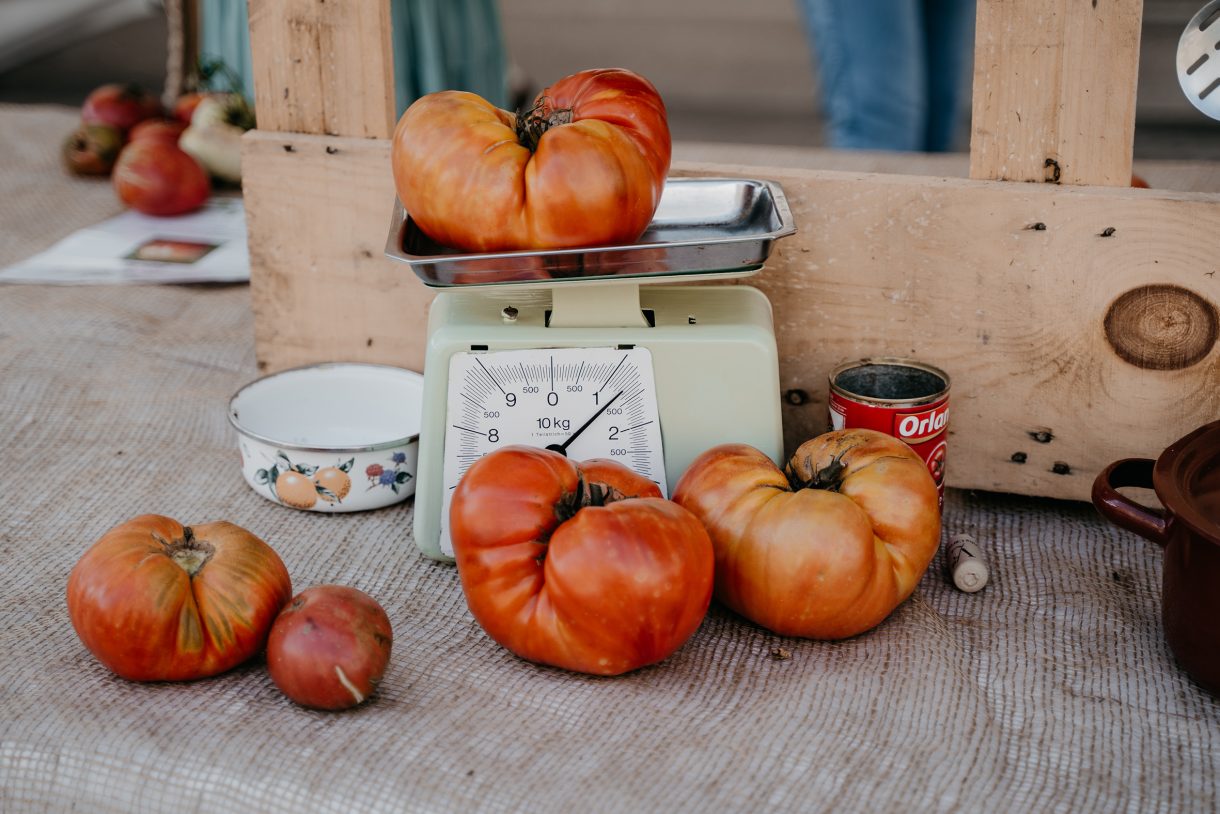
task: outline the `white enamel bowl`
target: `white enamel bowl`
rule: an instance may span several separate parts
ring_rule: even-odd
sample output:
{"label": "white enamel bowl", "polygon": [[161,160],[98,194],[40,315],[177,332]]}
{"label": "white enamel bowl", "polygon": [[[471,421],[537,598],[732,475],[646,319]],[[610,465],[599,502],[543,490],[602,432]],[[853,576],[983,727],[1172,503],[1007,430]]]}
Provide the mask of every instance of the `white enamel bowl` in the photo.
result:
{"label": "white enamel bowl", "polygon": [[230,400],[229,420],[238,432],[244,478],[257,493],[277,503],[299,509],[323,512],[348,512],[378,508],[402,501],[414,494],[424,379],[418,373],[390,366],[348,363],[329,363],[287,370],[261,378],[241,388]]}

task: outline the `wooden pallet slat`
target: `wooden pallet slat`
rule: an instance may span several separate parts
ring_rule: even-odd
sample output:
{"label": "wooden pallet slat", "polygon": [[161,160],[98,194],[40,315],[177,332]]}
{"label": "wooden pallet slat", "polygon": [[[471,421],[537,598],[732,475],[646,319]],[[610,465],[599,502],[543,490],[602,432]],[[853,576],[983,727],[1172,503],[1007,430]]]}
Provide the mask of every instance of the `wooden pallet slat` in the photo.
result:
{"label": "wooden pallet slat", "polygon": [[[914,356],[948,369],[954,380],[949,485],[1084,500],[1098,469],[1127,455],[1155,456],[1169,442],[1220,414],[1220,282],[1213,244],[1220,227],[1220,194],[1129,190],[1140,0],[980,0],[971,178],[942,178],[735,165],[677,164],[673,174],[772,178],[783,185],[797,221],[798,234],[779,242],[769,267],[746,283],[762,288],[774,305],[784,400],[786,443],[790,448],[826,427],[826,373],[841,361],[882,354]],[[394,192],[389,163],[388,17],[379,18],[374,0],[251,0],[251,25],[260,80],[260,130],[247,134],[243,156],[258,360],[268,370],[327,360],[375,361],[422,368],[427,313],[432,294],[407,269],[382,257]],[[1058,167],[1058,183],[1013,183],[1048,180],[1047,158]],[[335,51],[332,65],[325,42],[362,43]]]}
{"label": "wooden pallet slat", "polygon": [[382,138],[390,137],[395,121],[390,5],[388,0],[249,0],[249,24],[259,128],[264,130]]}
{"label": "wooden pallet slat", "polygon": [[1066,184],[1129,185],[1131,176],[1140,36],[1143,0],[985,0],[978,4],[976,35],[971,149],[971,177],[984,180],[1055,181]]}

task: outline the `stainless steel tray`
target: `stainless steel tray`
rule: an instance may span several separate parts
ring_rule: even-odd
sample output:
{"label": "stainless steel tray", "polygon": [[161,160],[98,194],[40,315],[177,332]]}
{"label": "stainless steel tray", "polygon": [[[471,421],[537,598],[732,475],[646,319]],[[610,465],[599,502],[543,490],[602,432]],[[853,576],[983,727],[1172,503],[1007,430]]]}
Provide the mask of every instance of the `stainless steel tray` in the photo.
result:
{"label": "stainless steel tray", "polygon": [[515,283],[536,285],[577,278],[590,280],[744,272],[761,268],[777,238],[793,234],[797,230],[780,184],[763,180],[706,178],[669,178],[654,219],[636,244],[530,252],[462,253],[433,242],[419,228],[396,199],[386,250],[387,257],[407,263],[425,284],[434,287]]}

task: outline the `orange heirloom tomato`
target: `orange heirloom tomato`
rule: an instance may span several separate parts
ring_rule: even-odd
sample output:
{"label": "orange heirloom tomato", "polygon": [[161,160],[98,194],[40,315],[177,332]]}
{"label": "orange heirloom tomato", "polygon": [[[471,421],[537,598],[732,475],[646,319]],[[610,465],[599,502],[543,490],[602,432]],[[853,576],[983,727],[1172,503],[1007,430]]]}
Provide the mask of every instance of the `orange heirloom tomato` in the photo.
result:
{"label": "orange heirloom tomato", "polygon": [[210,676],[232,668],[262,650],[276,615],[292,597],[289,575],[278,555],[258,537],[226,521],[186,527],[171,518],[144,514],[110,530],[84,554],[70,574],[67,589],[68,613],[79,638],[101,663],[124,678],[140,681],[183,680]]}
{"label": "orange heirloom tomato", "polygon": [[518,115],[498,109],[477,95],[452,90],[426,95],[412,104],[400,119],[393,137],[392,166],[399,199],[421,230],[438,243],[467,251],[534,250],[632,243],[642,234],[657,209],[670,163],[671,143],[664,105],[655,88],[645,78],[625,69],[596,69],[571,75],[539,93],[532,110]]}
{"label": "orange heirloom tomato", "polygon": [[471,613],[493,640],[524,659],[584,673],[615,675],[660,661],[676,651],[698,628],[711,601],[713,557],[707,533],[693,514],[662,498],[657,485],[617,463],[605,459],[576,463],[553,451],[512,445],[485,456],[472,465],[455,490],[450,511],[450,533],[463,590]]}
{"label": "orange heirloom tomato", "polygon": [[829,432],[800,446],[782,473],[762,452],[742,444],[719,445],[698,457],[679,481],[672,498],[698,516],[710,532],[716,559],[716,598],[730,608],[775,633],[819,639],[839,639],[859,634],[876,626],[912,593],[939,545],[940,523],[937,488],[924,463],[906,444],[886,434],[862,429]]}

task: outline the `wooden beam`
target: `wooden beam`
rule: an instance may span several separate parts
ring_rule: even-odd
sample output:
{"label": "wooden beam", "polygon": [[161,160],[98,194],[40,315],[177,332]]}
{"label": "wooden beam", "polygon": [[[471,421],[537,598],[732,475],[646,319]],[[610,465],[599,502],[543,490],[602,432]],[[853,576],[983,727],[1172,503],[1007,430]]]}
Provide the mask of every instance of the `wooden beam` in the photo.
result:
{"label": "wooden beam", "polygon": [[1064,184],[1129,185],[1131,177],[1136,92],[1143,0],[980,0],[977,11],[970,177],[984,180],[1051,181]]}
{"label": "wooden beam", "polygon": [[379,138],[389,138],[396,120],[389,0],[249,0],[249,27],[259,128],[264,130]]}
{"label": "wooden beam", "polygon": [[[1092,477],[1108,462],[1127,455],[1155,456],[1171,441],[1220,414],[1220,353],[1216,341],[1220,283],[1213,236],[1220,232],[1220,195],[1024,184],[812,170],[680,164],[674,174],[772,178],[783,184],[800,231],[781,241],[767,269],[745,282],[766,292],[774,306],[781,364],[786,442],[790,449],[827,425],[827,372],[839,362],[880,354],[915,357],[945,368],[953,378],[949,481],[954,486],[1087,500]],[[266,370],[331,359],[380,361],[421,369],[425,337],[425,314],[432,295],[407,268],[381,258],[393,200],[388,141],[257,133],[247,134],[244,152],[258,357]]]}
{"label": "wooden beam", "polygon": [[245,134],[243,149],[243,182],[251,266],[251,297],[255,320],[256,352],[261,370],[276,370],[321,361],[369,361],[422,370],[424,326],[431,294],[407,267],[384,258],[384,248],[395,196],[389,161],[389,141],[272,133],[255,130]]}

